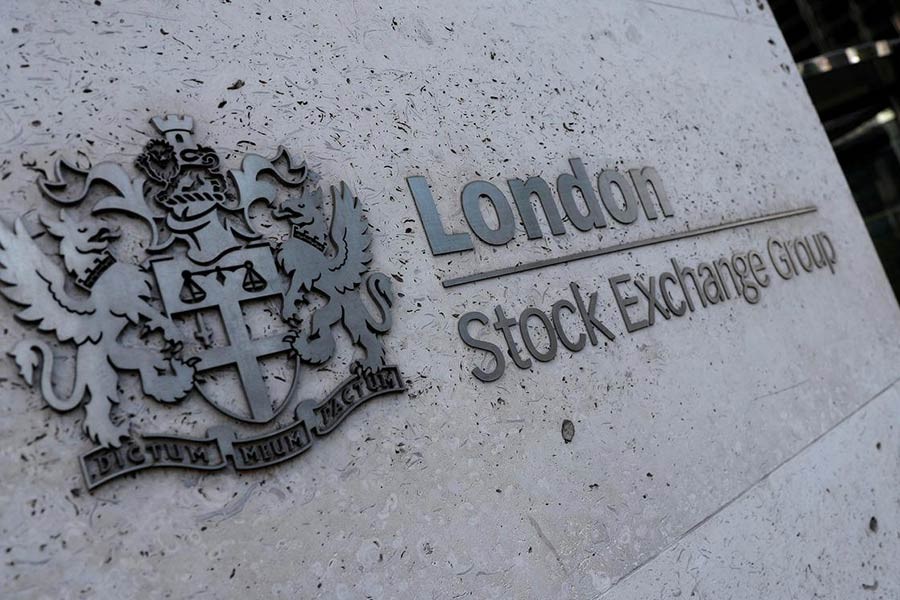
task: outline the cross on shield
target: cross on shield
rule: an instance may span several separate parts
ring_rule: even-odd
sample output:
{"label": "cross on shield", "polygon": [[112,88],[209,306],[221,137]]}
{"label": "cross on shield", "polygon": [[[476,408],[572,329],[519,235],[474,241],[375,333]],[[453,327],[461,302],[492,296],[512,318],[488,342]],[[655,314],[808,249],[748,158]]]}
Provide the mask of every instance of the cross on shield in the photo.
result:
{"label": "cross on shield", "polygon": [[247,412],[238,412],[232,407],[215,401],[198,386],[201,393],[218,410],[240,421],[252,423],[264,423],[273,420],[287,404],[297,382],[297,363],[294,367],[294,379],[284,399],[271,399],[260,363],[261,359],[290,351],[290,345],[283,340],[284,331],[252,339],[245,319],[242,305],[248,301],[283,295],[284,283],[275,263],[271,249],[266,243],[258,243],[229,251],[210,265],[200,265],[183,257],[164,257],[151,262],[157,280],[165,309],[170,316],[190,314],[209,309],[218,310],[228,341],[227,345],[202,348],[193,355],[200,359],[196,366],[197,372],[202,373],[225,367],[236,367],[246,400]]}

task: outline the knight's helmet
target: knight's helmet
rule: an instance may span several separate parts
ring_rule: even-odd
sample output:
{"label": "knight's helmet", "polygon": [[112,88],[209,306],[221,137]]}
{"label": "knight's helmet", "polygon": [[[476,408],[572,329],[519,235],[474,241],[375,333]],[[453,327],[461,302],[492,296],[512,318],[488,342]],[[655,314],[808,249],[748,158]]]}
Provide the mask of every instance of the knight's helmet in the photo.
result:
{"label": "knight's helmet", "polygon": [[152,118],[151,123],[165,139],[151,140],[135,163],[153,182],[153,201],[167,210],[166,226],[174,236],[183,240],[188,246],[188,258],[200,263],[210,263],[228,251],[241,245],[222,221],[221,208],[227,211],[228,199],[227,179],[221,169],[222,162],[214,149],[196,144],[193,133],[194,123],[192,117],[170,114]]}

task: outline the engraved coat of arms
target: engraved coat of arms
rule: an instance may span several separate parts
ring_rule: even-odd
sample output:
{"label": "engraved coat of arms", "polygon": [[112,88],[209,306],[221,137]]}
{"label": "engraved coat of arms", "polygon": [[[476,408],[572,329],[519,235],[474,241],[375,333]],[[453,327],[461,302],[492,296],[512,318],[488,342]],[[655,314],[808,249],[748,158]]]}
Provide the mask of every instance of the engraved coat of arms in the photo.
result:
{"label": "engraved coat of arms", "polygon": [[[0,224],[0,293],[17,306],[16,316],[41,334],[21,340],[10,352],[26,382],[38,389],[45,402],[55,411],[83,410],[83,432],[96,446],[81,457],[81,467],[89,490],[120,476],[153,467],[175,467],[205,470],[258,468],[286,461],[310,448],[315,437],[328,434],[354,409],[371,398],[405,389],[398,367],[387,365],[382,337],[391,328],[392,282],[384,273],[372,272],[372,234],[359,201],[344,181],[324,192],[316,173],[282,147],[270,158],[248,152],[236,168],[227,168],[215,150],[196,143],[192,117],[167,114],[150,120],[159,136],[147,143],[131,168],[105,161],[84,169],[60,159],[52,176],[38,179],[43,195],[59,208],[55,215]],[[138,431],[113,408],[120,402],[120,377],[127,372],[138,376],[144,399],[168,405],[202,399],[223,415],[227,424],[211,427],[202,439]],[[358,350],[347,378],[321,400],[298,400],[303,373],[328,362],[336,352],[336,327],[342,327]],[[133,219],[145,233],[143,260],[128,260],[116,251],[122,232],[107,221],[109,217]],[[262,361],[281,356],[293,365],[288,392],[276,395],[267,384]],[[275,301],[276,327],[254,333],[247,320],[248,306],[257,301]],[[257,231],[251,214],[262,206],[264,215],[286,232],[276,240]],[[60,383],[53,367],[61,350],[74,361],[72,382]],[[281,416],[277,429],[246,436],[231,424],[271,425]],[[231,370],[238,389],[223,391],[222,369]],[[282,418],[289,406],[294,414]]]}

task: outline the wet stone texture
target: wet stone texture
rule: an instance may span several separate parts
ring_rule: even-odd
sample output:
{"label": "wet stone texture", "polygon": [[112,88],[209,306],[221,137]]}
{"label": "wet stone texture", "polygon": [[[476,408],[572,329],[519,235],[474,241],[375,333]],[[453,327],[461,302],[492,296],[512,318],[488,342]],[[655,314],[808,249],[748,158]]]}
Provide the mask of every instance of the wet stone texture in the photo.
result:
{"label": "wet stone texture", "polygon": [[[900,314],[829,144],[767,6],[755,0],[701,0],[523,3],[513,6],[474,2],[295,3],[91,2],[4,2],[0,8],[0,219],[54,214],[34,183],[57,159],[132,162],[152,133],[148,118],[169,112],[195,116],[198,135],[233,167],[247,151],[270,155],[282,144],[309,162],[327,184],[346,180],[365,205],[374,234],[374,268],[391,276],[397,296],[387,353],[406,378],[409,393],[370,401],[299,459],[251,474],[151,471],[86,492],[76,458],[92,446],[82,434],[82,410],[56,415],[20,377],[12,360],[0,360],[0,586],[4,597],[657,598],[898,597],[899,525],[897,440]],[[465,229],[459,193],[467,181],[485,179],[508,191],[505,180],[540,175],[553,184],[580,157],[592,177],[602,169],[654,166],[665,183],[674,216],[580,233],[567,221],[566,234],[529,241],[520,222],[509,245],[494,247],[480,243],[467,255],[432,256],[404,177],[426,176],[447,227]],[[824,230],[835,245],[837,268],[772,282],[755,305],[735,299],[628,334],[607,281],[613,275],[659,275],[676,259],[687,266]],[[477,381],[470,370],[492,364],[456,334],[459,315],[502,307],[512,316],[568,298],[570,281],[599,296],[597,310],[616,338],[521,369],[512,366],[493,384]],[[445,290],[440,280],[811,205],[817,212]],[[197,396],[167,408],[142,397],[136,379],[122,378],[122,410],[139,431],[199,436],[225,419]],[[339,354],[325,369],[302,368],[301,396],[319,399],[346,375],[353,351],[342,333]],[[5,302],[0,305],[0,350],[9,351],[28,331]],[[472,333],[495,342],[503,339],[493,328],[473,326]],[[137,256],[136,230],[117,248]],[[71,376],[71,361],[62,361],[58,377]],[[257,225],[268,232],[274,224],[262,213]]]}

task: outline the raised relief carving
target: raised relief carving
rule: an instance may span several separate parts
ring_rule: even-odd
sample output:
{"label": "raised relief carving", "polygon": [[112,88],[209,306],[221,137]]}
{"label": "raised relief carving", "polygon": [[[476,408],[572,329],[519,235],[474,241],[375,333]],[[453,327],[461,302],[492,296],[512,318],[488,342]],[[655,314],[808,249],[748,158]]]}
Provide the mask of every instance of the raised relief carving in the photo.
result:
{"label": "raised relief carving", "polygon": [[[151,119],[161,138],[150,140],[136,160],[135,175],[116,163],[102,162],[86,170],[59,160],[53,178],[38,181],[43,194],[62,208],[57,217],[30,224],[20,217],[11,228],[0,222],[0,293],[20,307],[16,315],[45,336],[23,339],[11,352],[24,380],[38,389],[49,406],[57,411],[84,410],[83,429],[96,446],[80,458],[89,490],[126,473],[156,466],[217,470],[231,464],[237,470],[268,466],[295,457],[310,447],[315,437],[328,434],[353,410],[369,399],[406,389],[398,368],[386,364],[382,337],[391,328],[392,281],[382,273],[370,272],[373,240],[362,207],[345,182],[331,188],[332,220],[326,231],[325,206],[317,175],[281,147],[273,158],[247,153],[238,168],[226,169],[216,151],[195,142],[193,118],[171,115]],[[223,415],[224,424],[211,424],[204,439],[167,434],[142,434],[113,410],[120,400],[120,374],[137,372],[144,396],[166,405],[204,399]],[[351,364],[349,376],[321,401],[298,399],[302,372],[329,361],[336,351],[332,327],[340,323],[364,354]],[[114,244],[120,233],[97,218],[107,212],[137,219],[149,229],[144,261],[119,259]],[[251,334],[245,312],[248,302],[281,299],[280,326],[259,336]],[[293,378],[286,394],[275,397],[266,382],[261,360],[279,356],[293,359]],[[289,223],[292,234],[281,243],[265,237],[254,228],[249,209],[261,201],[274,219]],[[65,345],[75,351],[74,383],[65,395],[54,375],[54,361]],[[223,401],[219,380],[208,375],[224,368],[237,371],[241,401]],[[277,425],[267,434],[243,435],[234,423]],[[215,316],[225,335],[215,336],[209,317]],[[36,239],[46,233],[56,242],[52,248]],[[361,295],[368,294],[377,314],[368,311]],[[324,302],[310,303],[310,294],[324,298]],[[294,415],[277,419],[291,405]]]}

